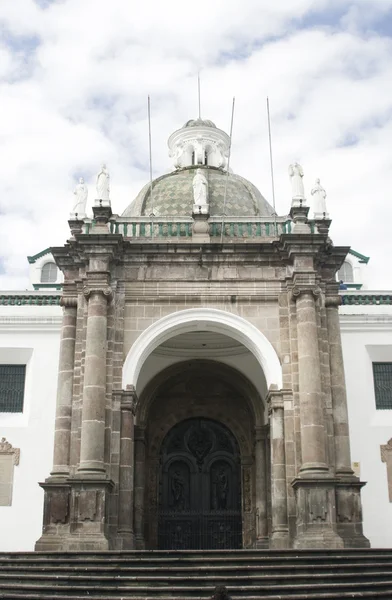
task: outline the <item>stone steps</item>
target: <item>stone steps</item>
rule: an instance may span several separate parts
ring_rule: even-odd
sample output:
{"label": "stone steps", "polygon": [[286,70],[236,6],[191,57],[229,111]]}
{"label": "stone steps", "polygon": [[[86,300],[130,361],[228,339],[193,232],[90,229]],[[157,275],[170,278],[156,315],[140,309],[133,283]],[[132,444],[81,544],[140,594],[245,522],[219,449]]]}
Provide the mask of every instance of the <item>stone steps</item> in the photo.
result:
{"label": "stone steps", "polygon": [[392,550],[369,550],[311,551],[146,551],[91,553],[0,553],[0,599],[24,598],[31,599],[78,600],[84,598],[99,600],[125,599],[146,600],[157,598],[164,600],[209,600],[217,585],[225,585],[233,600],[254,600],[262,598],[266,600],[310,600],[356,598],[392,598]]}

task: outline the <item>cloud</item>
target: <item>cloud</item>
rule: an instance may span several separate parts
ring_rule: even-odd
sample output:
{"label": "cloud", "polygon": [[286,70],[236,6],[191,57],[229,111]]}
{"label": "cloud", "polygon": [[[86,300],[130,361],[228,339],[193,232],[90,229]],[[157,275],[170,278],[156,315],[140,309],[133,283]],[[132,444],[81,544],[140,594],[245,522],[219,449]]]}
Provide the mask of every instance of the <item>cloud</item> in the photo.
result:
{"label": "cloud", "polygon": [[93,198],[95,173],[104,159],[110,166],[113,211],[121,213],[148,179],[147,94],[151,95],[154,175],[159,175],[171,168],[166,142],[170,133],[197,114],[196,75],[202,69],[202,113],[228,132],[232,98],[236,96],[232,163],[233,170],[253,181],[267,198],[271,199],[265,104],[266,95],[270,97],[273,133],[277,210],[284,215],[290,208],[290,192],[286,166],[295,159],[302,161],[309,191],[316,177],[321,177],[333,221],[332,232],[335,243],[349,245],[372,257],[369,280],[374,287],[390,287],[386,258],[392,251],[389,233],[391,218],[392,160],[389,148],[392,130],[392,40],[384,24],[392,9],[392,0],[298,0],[271,3],[264,0],[219,0],[188,5],[179,0],[134,2],[123,0],[65,0],[61,1],[3,0],[0,4],[0,221],[1,288],[27,287],[27,257],[50,245],[61,245],[69,235],[67,221],[76,179],[84,175]]}

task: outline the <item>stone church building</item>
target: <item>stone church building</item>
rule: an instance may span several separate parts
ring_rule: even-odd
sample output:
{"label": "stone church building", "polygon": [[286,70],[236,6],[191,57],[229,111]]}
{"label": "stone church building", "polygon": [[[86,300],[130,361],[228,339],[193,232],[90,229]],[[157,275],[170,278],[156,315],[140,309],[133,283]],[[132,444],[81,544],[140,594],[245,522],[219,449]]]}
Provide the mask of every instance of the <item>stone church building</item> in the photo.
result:
{"label": "stone church building", "polygon": [[93,221],[74,212],[70,221],[71,237],[63,247],[52,248],[52,254],[64,277],[62,301],[63,310],[53,462],[52,471],[41,485],[45,492],[43,535],[36,543],[36,550],[284,548],[333,548],[369,546],[362,532],[361,482],[351,468],[347,406],[338,310],[340,302],[336,275],[350,248],[334,246],[328,234],[330,222],[325,206],[325,194],[320,185],[312,191],[321,209],[309,221],[300,164],[290,166],[292,196],[290,216],[279,217],[253,184],[228,170],[230,138],[209,120],[190,120],[168,139],[175,170],[148,183],[121,216],[112,213],[107,170],[103,168],[98,177]]}

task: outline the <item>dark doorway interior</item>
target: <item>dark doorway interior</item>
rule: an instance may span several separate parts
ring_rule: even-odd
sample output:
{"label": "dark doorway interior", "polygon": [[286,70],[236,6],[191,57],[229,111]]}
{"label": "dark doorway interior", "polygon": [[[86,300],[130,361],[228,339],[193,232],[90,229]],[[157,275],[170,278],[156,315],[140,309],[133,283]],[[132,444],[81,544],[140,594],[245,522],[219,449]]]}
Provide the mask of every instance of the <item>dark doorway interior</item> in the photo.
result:
{"label": "dark doorway interior", "polygon": [[241,495],[240,456],[237,442],[230,430],[222,424],[210,419],[194,418],[182,421],[173,427],[162,442],[160,468],[158,530],[158,543],[160,549],[232,549],[241,548],[242,543],[241,522]]}

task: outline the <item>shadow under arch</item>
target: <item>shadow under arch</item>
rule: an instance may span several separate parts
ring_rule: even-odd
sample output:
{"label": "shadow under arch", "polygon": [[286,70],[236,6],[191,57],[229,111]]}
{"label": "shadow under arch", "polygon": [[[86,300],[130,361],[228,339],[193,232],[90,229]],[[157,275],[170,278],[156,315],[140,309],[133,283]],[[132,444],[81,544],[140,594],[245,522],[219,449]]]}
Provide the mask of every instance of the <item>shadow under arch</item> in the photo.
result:
{"label": "shadow under arch", "polygon": [[231,337],[247,348],[255,357],[264,373],[268,390],[273,384],[278,389],[282,389],[282,369],[277,353],[268,339],[255,326],[245,319],[232,313],[216,309],[206,308],[189,309],[172,313],[158,320],[141,333],[130,349],[124,363],[122,384],[124,390],[127,385],[132,385],[138,390],[137,383],[142,366],[149,355],[160,345],[175,336],[194,331],[211,331]]}
{"label": "shadow under arch", "polygon": [[[148,425],[149,413],[152,405],[163,386],[178,379],[183,378],[186,373],[188,376],[202,372],[207,375],[218,378],[226,382],[232,389],[237,391],[239,397],[245,401],[250,411],[252,418],[255,427],[264,425],[265,405],[261,396],[253,384],[245,375],[233,367],[217,361],[209,359],[190,359],[172,364],[160,372],[148,383],[142,392],[137,405],[135,418],[135,422],[139,427],[144,428]],[[192,410],[190,406],[183,406],[178,409],[186,416]],[[227,415],[223,415],[223,419],[227,420]]]}

